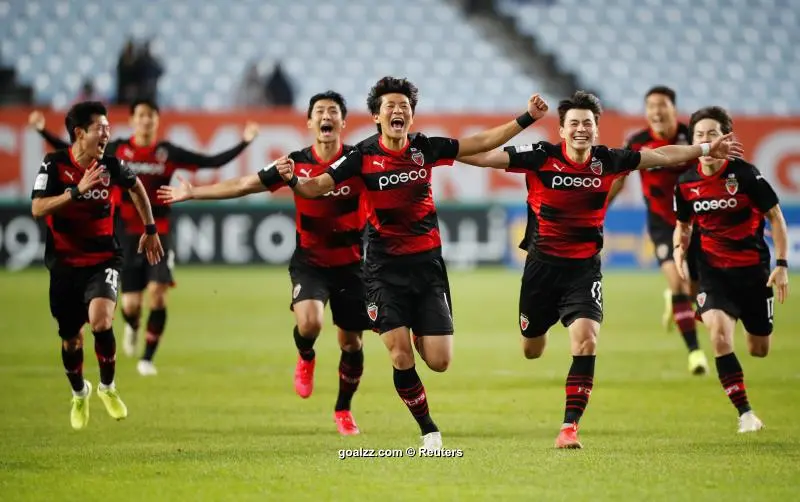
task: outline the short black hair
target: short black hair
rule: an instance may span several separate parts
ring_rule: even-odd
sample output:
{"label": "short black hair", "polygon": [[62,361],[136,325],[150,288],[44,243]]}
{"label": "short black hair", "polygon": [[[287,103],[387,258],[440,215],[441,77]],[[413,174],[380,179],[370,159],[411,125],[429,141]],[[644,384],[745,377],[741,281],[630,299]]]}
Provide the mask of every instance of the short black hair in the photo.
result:
{"label": "short black hair", "polygon": [[579,109],[590,110],[593,114],[597,124],[602,113],[602,107],[598,98],[593,94],[583,91],[576,91],[570,98],[560,101],[558,108],[559,120],[560,125],[563,126],[567,112],[572,109]]}
{"label": "short black hair", "polygon": [[140,105],[144,105],[148,107],[157,113],[160,113],[159,107],[155,101],[151,99],[143,98],[138,98],[131,102],[129,109],[130,115],[133,116],[137,107]]}
{"label": "short black hair", "polygon": [[[372,115],[376,115],[380,113],[381,97],[386,94],[395,93],[403,94],[408,97],[413,115],[418,101],[418,88],[411,82],[404,78],[400,79],[395,77],[385,76],[378,81],[370,90],[367,99],[367,107]],[[381,131],[380,124],[376,124],[379,134]]]}
{"label": "short black hair", "polygon": [[307,118],[311,119],[312,110],[317,101],[324,100],[330,100],[336,103],[339,107],[343,119],[346,118],[347,112],[346,100],[342,95],[332,90],[329,90],[324,92],[315,94],[310,98],[307,113]]}
{"label": "short black hair", "polygon": [[733,121],[729,113],[724,108],[717,106],[709,106],[696,111],[691,115],[689,127],[691,137],[694,137],[694,128],[699,121],[706,119],[711,119],[719,122],[721,130],[723,134],[729,134],[733,129]]}
{"label": "short black hair", "polygon": [[65,126],[69,135],[71,144],[76,141],[75,129],[80,128],[86,130],[93,122],[93,117],[99,115],[108,116],[107,108],[101,102],[95,101],[86,101],[77,103],[71,107],[66,116],[65,121]]}
{"label": "short black hair", "polygon": [[654,94],[658,94],[666,96],[670,100],[673,105],[676,105],[676,92],[671,88],[667,86],[659,85],[660,86],[655,86],[649,89],[645,95],[644,99],[646,100],[648,97]]}

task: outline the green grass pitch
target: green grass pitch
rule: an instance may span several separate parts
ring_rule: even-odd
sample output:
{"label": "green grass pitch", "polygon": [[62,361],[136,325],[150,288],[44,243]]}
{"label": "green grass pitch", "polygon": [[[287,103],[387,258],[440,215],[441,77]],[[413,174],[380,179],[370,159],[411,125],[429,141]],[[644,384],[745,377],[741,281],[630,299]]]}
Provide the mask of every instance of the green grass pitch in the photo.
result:
{"label": "green grass pitch", "polygon": [[[451,272],[456,330],[454,363],[446,373],[437,375],[418,363],[434,418],[443,432],[445,447],[463,449],[463,458],[338,458],[340,448],[405,448],[419,445],[418,428],[393,389],[389,357],[376,334],[365,333],[365,372],[352,409],[363,433],[360,437],[340,438],[331,419],[337,384],[338,353],[333,328],[327,324],[317,345],[318,361],[314,395],[303,401],[293,393],[292,376],[296,356],[291,334],[288,273],[282,268],[184,268],[177,271],[178,287],[171,294],[167,331],[156,360],[160,375],[146,380],[135,373],[135,361],[118,355],[117,383],[131,413],[122,423],[109,418],[95,395],[89,428],[79,433],[69,428],[69,389],[61,367],[58,336],[47,307],[47,276],[44,270],[0,274],[0,379],[2,447],[0,451],[0,500],[160,501],[365,500],[487,500],[697,501],[795,501],[800,480],[800,441],[796,430],[800,402],[800,298],[776,307],[776,332],[768,359],[750,358],[739,327],[737,352],[743,364],[750,401],[768,429],[746,437],[736,434],[736,415],[714,375],[695,377],[688,375],[686,353],[678,334],[660,329],[662,278],[648,273],[607,273],[604,284],[606,320],[601,333],[594,392],[582,424],[583,451],[557,451],[551,448],[563,414],[563,383],[570,360],[565,329],[554,328],[544,358],[532,362],[522,358],[517,323],[518,272],[501,269]],[[96,384],[97,367],[89,336],[84,372]],[[700,326],[702,346],[708,350],[707,332]],[[116,333],[122,332],[118,315]]]}

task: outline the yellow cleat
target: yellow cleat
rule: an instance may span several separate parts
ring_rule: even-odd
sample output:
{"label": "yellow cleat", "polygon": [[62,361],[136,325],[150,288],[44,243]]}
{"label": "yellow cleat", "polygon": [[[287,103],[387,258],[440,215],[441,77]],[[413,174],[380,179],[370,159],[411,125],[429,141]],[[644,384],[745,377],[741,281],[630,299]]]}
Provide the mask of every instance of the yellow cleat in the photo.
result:
{"label": "yellow cleat", "polygon": [[104,387],[98,386],[97,393],[104,405],[109,415],[116,420],[121,420],[127,417],[128,412],[126,406],[119,396],[119,393],[115,387],[107,387],[103,388]]}
{"label": "yellow cleat", "polygon": [[707,358],[702,350],[698,349],[690,352],[688,357],[689,363],[689,371],[694,375],[702,375],[707,374],[709,370]]}
{"label": "yellow cleat", "polygon": [[92,393],[92,387],[89,381],[84,381],[85,396],[73,395],[70,417],[71,427],[76,430],[83,430],[88,424],[90,413],[89,401]]}

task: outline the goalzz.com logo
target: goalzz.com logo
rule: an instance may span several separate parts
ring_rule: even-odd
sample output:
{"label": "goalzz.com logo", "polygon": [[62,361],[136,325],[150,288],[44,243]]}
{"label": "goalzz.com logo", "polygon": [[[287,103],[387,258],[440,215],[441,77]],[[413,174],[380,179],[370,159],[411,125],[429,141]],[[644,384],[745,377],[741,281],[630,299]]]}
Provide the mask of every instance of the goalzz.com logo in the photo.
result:
{"label": "goalzz.com logo", "polygon": [[427,179],[428,175],[428,171],[424,168],[400,173],[385,175],[381,176],[378,181],[379,188],[380,190],[391,186],[414,181]]}
{"label": "goalzz.com logo", "polygon": [[736,208],[739,202],[734,198],[730,198],[728,199],[721,199],[698,201],[693,202],[693,209],[695,213]]}

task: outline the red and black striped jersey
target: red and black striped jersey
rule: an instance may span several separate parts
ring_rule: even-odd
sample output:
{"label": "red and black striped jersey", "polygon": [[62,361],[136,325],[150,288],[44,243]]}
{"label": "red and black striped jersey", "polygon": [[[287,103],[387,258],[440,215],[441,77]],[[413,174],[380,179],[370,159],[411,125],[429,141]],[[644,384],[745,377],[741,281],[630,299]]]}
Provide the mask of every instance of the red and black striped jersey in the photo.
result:
{"label": "red and black striped jersey", "polygon": [[[174,172],[179,169],[194,171],[200,168],[215,168],[223,166],[238,156],[250,144],[243,141],[235,147],[215,155],[205,155],[183,149],[167,141],[161,141],[148,146],[139,146],[135,144],[134,137],[114,139],[107,145],[105,154],[115,156],[124,161],[136,173],[143,184],[150,200],[155,221],[159,233],[164,234],[169,232],[170,205],[163,203],[157,196],[157,191],[160,186],[170,184]],[[124,230],[127,234],[141,234],[144,230],[143,225],[136,209],[130,198],[129,194],[125,191],[120,212]],[[67,148],[69,145],[48,131],[39,131],[43,138],[56,148]]]}
{"label": "red and black striped jersey", "polygon": [[376,262],[400,258],[415,261],[441,256],[441,241],[436,210],[432,195],[431,183],[432,169],[437,166],[452,165],[458,153],[458,141],[454,139],[426,136],[420,132],[408,135],[408,142],[401,151],[393,151],[382,144],[381,136],[377,134],[359,143],[354,149],[337,160],[327,170],[337,185],[355,176],[361,176],[366,189],[367,225],[368,240],[367,255],[369,261]]}
{"label": "red and black striped jersey", "polygon": [[615,179],[635,169],[640,163],[641,153],[629,150],[611,149],[605,146],[593,146],[590,157],[582,164],[575,163],[568,158],[565,145],[540,142],[535,144],[506,147],[509,157],[508,172],[522,173],[526,175],[528,215],[528,222],[524,238],[519,247],[527,250],[530,256],[551,263],[571,262],[596,258],[603,246],[603,228],[607,207],[607,196]]}
{"label": "red and black striped jersey", "polygon": [[[319,267],[335,267],[349,265],[360,262],[362,255],[362,236],[365,224],[366,213],[362,197],[364,186],[360,178],[352,178],[336,186],[335,189],[315,199],[306,199],[295,194],[296,247],[292,259],[292,263],[301,263]],[[300,177],[314,177],[326,172],[331,163],[323,161],[312,146],[299,151],[292,152],[289,156],[295,163],[295,173]],[[274,192],[286,185],[274,166],[268,166],[257,174],[265,187]],[[353,150],[353,146],[343,145],[333,159],[339,159],[343,153]]]}
{"label": "red and black striped jersey", "polygon": [[[673,209],[673,196],[674,188],[681,174],[694,165],[694,163],[688,163],[677,166],[657,167],[639,171],[642,187],[642,191],[648,211],[655,214],[672,226],[676,225],[675,215]],[[624,148],[636,151],[649,150],[668,145],[688,145],[691,141],[689,129],[687,125],[679,123],[675,137],[668,139],[659,138],[650,128],[644,129],[631,136]]]}
{"label": "red and black striped jersey", "polygon": [[770,258],[768,246],[764,240],[764,214],[778,203],[778,197],[770,185],[762,176],[756,167],[743,160],[728,160],[719,171],[709,176],[704,174],[700,165],[681,176],[674,190],[674,203],[677,219],[682,222],[694,222],[694,232],[700,233],[700,262],[713,268],[728,269],[741,267],[768,266]]}
{"label": "red and black striped jersey", "polygon": [[[121,258],[121,249],[115,237],[114,226],[116,211],[121,201],[122,188],[126,191],[134,186],[137,180],[135,173],[122,162],[112,156],[105,156],[98,162],[98,168],[103,170],[101,184],[65,206],[58,212],[46,217],[47,231],[45,253],[45,262],[48,268],[64,266],[85,267]],[[70,150],[60,150],[45,156],[34,183],[31,198],[58,196],[78,184],[85,170],[76,163]]]}

